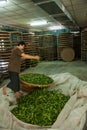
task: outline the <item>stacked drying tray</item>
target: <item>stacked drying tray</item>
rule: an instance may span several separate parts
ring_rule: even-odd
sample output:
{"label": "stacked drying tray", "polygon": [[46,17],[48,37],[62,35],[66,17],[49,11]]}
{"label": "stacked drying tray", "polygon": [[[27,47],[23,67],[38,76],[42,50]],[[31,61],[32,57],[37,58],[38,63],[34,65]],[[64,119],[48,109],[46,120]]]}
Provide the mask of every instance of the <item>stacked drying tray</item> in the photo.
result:
{"label": "stacked drying tray", "polygon": [[9,60],[11,53],[12,45],[11,47],[10,40],[10,33],[5,31],[0,31],[0,72],[3,76],[3,78],[4,78],[8,77],[7,68]]}

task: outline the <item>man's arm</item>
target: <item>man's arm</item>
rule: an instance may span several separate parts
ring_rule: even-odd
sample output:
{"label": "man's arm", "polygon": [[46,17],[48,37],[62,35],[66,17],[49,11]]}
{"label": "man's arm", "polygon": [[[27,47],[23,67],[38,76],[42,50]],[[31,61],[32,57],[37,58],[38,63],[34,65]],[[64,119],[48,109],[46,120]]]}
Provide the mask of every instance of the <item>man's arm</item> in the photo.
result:
{"label": "man's arm", "polygon": [[34,59],[39,60],[40,58],[38,55],[34,56],[23,53],[21,55],[23,59]]}

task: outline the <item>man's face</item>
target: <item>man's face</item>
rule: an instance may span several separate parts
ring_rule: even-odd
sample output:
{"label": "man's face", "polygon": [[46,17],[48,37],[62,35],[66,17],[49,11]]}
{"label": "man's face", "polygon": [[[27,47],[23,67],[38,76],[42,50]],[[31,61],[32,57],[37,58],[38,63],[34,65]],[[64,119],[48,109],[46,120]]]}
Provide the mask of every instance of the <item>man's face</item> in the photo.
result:
{"label": "man's face", "polygon": [[26,45],[20,45],[20,49],[23,50],[25,46]]}

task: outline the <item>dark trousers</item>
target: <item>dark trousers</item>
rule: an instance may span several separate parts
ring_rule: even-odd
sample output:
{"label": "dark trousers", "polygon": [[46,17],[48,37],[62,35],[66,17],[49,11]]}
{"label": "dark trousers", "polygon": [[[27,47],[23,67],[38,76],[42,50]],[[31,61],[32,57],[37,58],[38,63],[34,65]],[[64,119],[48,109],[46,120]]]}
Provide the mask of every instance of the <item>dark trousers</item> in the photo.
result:
{"label": "dark trousers", "polygon": [[20,91],[20,86],[19,73],[15,72],[13,72],[9,71],[9,75],[10,81],[7,86],[7,87],[11,89],[15,92],[16,92]]}

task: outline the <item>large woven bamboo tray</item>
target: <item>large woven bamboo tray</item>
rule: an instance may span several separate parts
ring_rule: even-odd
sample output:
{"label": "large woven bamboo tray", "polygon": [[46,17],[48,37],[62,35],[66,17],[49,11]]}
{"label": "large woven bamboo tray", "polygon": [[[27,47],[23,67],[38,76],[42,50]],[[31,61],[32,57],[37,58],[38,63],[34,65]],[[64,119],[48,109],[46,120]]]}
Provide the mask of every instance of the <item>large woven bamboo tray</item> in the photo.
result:
{"label": "large woven bamboo tray", "polygon": [[[45,76],[50,79],[51,79],[51,83],[45,84],[38,84],[26,82],[20,79],[20,86],[22,91],[26,92],[30,92],[35,89],[40,88],[47,88],[53,85],[54,81],[53,79],[48,76],[44,75]],[[25,75],[26,76],[32,74],[34,75],[39,73],[22,73],[24,74],[20,74],[20,76],[24,76]],[[44,74],[39,74],[42,75]]]}

